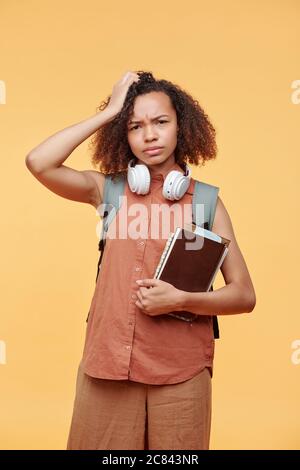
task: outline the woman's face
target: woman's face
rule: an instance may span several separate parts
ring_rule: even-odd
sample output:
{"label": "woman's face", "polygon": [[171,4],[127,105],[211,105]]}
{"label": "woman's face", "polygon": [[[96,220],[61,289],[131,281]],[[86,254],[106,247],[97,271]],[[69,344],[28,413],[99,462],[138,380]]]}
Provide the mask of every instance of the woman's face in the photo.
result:
{"label": "woman's face", "polygon": [[[169,96],[162,92],[151,92],[144,95],[140,95],[135,99],[133,116],[130,119],[127,126],[127,132],[128,142],[132,152],[136,156],[140,163],[144,163],[149,166],[163,163],[170,158],[174,161],[174,153],[177,143],[177,131],[178,129],[176,112],[173,107]],[[162,147],[157,154],[151,154],[144,151],[150,147]]]}

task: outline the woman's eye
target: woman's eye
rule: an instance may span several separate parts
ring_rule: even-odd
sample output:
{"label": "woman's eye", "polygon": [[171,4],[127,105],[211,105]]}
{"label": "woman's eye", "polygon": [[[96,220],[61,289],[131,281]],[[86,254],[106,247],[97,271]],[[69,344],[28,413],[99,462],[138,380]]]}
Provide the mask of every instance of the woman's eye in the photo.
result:
{"label": "woman's eye", "polygon": [[[169,121],[162,120],[157,121],[161,124],[168,122]],[[140,126],[138,125],[137,125],[133,127],[129,130],[134,130],[138,128]]]}

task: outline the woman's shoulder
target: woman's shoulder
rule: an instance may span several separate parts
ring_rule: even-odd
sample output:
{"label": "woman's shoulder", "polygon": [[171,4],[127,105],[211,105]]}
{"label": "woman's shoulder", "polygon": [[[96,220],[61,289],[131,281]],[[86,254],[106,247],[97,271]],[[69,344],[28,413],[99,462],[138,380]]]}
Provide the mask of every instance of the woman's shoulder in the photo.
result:
{"label": "woman's shoulder", "polygon": [[192,181],[193,179],[195,184],[197,182],[204,186],[210,187],[211,188],[215,188],[219,189],[219,187],[217,185],[210,181],[206,181],[200,178],[196,178],[192,177]]}
{"label": "woman's shoulder", "polygon": [[94,196],[92,203],[92,205],[96,208],[102,203],[104,195],[105,175],[105,174],[97,170],[85,170],[85,174],[92,178],[94,182],[96,190]]}

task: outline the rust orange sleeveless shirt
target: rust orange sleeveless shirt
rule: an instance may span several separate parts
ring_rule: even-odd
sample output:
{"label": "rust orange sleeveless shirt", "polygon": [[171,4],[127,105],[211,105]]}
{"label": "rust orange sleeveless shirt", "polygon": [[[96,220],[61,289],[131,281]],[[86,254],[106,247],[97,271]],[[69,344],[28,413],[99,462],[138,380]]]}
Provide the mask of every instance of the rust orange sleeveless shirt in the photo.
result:
{"label": "rust orange sleeveless shirt", "polygon": [[[192,323],[172,317],[167,314],[155,316],[146,315],[135,303],[137,299],[136,293],[139,288],[136,279],[153,278],[170,231],[174,231],[176,227],[192,222],[192,197],[195,181],[192,177],[189,189],[179,201],[167,201],[162,194],[164,179],[163,174],[151,175],[150,189],[147,195],[139,195],[131,191],[126,180],[121,207],[109,227],[100,269],[90,307],[82,359],[83,371],[92,377],[117,380],[127,380],[157,385],[180,383],[193,377],[206,367],[213,373],[214,341],[212,316],[201,315]],[[163,229],[163,210],[158,217],[151,209],[155,204],[159,209],[162,204],[169,206],[180,205],[180,211],[170,211],[170,225]],[[142,203],[144,209],[138,218],[140,225],[144,227],[143,231],[136,227],[135,238],[124,233],[124,224],[127,220],[128,234],[130,225],[137,219],[137,209]],[[182,169],[175,163],[171,169],[176,169],[183,173]]]}

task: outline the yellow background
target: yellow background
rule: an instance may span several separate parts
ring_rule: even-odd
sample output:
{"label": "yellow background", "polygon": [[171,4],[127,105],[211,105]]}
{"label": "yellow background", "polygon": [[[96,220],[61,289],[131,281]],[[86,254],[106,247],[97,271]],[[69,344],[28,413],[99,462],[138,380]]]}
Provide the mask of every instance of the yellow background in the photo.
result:
{"label": "yellow background", "polygon": [[[193,176],[220,188],[220,195],[231,217],[238,242],[247,263],[257,294],[256,308],[252,313],[219,317],[221,338],[216,343],[213,389],[213,410],[211,449],[300,449],[300,355],[295,351],[296,361],[292,362],[292,342],[300,339],[299,284],[299,150],[300,103],[292,101],[292,82],[300,79],[299,60],[299,27],[300,5],[299,0],[195,1],[107,2],[88,0],[81,2],[68,1],[2,0],[0,4],[0,79],[6,84],[6,103],[0,105],[1,145],[1,309],[0,340],[6,343],[6,364],[0,364],[0,449],[65,449],[71,417],[77,369],[82,353],[87,314],[93,292],[98,258],[96,228],[99,218],[92,206],[64,199],[51,192],[34,178],[25,166],[25,155],[48,136],[95,113],[97,104],[111,93],[114,84],[126,70],[151,70],[156,77],[171,80],[190,92],[205,109],[217,130],[218,157],[200,170],[193,167]],[[64,163],[76,169],[92,169],[87,139]],[[219,274],[214,284],[215,290],[225,284]]]}

